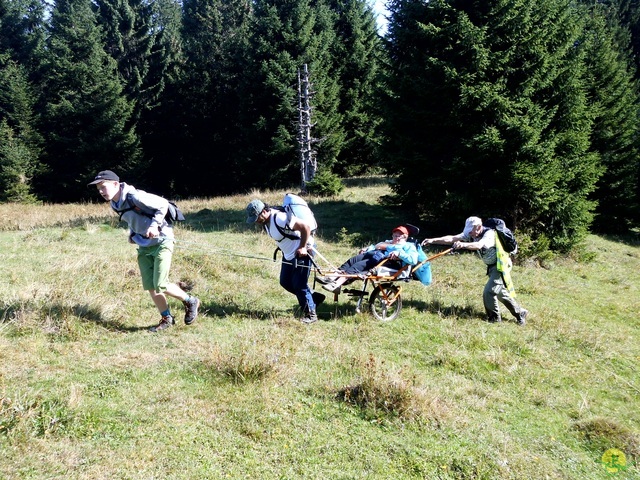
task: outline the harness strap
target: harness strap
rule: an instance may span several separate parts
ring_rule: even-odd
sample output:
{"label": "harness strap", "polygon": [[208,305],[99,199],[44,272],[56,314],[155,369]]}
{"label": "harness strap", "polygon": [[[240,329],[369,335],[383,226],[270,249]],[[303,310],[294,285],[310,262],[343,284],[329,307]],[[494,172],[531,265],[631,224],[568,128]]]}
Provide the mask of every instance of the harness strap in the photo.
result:
{"label": "harness strap", "polygon": [[113,209],[119,216],[119,221],[122,221],[122,217],[125,213],[133,210],[137,213],[152,219],[154,215],[146,214],[139,206],[135,205],[135,203],[132,199],[131,193],[128,193],[125,198],[125,203],[128,203],[133,206],[120,210],[113,208]]}

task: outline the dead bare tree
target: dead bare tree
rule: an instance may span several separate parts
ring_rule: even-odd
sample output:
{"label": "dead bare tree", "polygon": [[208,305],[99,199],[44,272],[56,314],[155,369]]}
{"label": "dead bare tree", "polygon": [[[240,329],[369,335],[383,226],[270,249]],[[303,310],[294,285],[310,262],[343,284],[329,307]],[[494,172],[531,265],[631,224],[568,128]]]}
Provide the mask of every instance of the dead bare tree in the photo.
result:
{"label": "dead bare tree", "polygon": [[311,100],[314,94],[309,78],[308,64],[304,64],[302,72],[298,69],[298,86],[299,102],[298,106],[299,116],[299,122],[298,137],[301,173],[301,191],[306,193],[307,189],[307,183],[313,180],[317,170],[317,164],[316,151],[311,146],[318,141],[311,136],[311,129],[315,125],[312,121],[312,113]]}

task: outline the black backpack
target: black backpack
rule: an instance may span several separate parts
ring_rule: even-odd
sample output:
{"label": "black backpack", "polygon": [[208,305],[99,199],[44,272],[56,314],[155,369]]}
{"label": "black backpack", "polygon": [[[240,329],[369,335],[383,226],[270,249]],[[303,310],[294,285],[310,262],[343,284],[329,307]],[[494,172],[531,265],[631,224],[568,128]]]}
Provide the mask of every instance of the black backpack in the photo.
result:
{"label": "black backpack", "polygon": [[485,221],[483,225],[488,228],[495,230],[505,251],[509,253],[513,253],[517,252],[517,242],[515,236],[512,231],[508,228],[503,220],[499,218],[490,218]]}
{"label": "black backpack", "polygon": [[[185,220],[184,214],[174,202],[168,200],[168,209],[164,219],[171,225],[176,222],[180,222]],[[114,209],[119,215],[119,220],[122,220],[122,215],[127,212],[133,210],[137,213],[153,219],[153,215],[145,211],[135,204],[132,193],[128,193],[125,202],[131,205],[130,207],[119,210]]]}

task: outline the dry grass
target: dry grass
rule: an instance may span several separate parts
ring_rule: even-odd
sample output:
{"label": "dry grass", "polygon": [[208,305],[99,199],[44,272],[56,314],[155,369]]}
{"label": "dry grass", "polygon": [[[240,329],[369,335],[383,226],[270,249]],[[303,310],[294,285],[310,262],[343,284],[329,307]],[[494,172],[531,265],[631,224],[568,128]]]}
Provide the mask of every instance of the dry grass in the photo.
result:
{"label": "dry grass", "polygon": [[437,396],[429,395],[426,389],[417,387],[416,378],[410,379],[405,378],[406,373],[401,370],[391,371],[387,368],[384,361],[378,361],[371,353],[365,361],[355,361],[354,370],[360,372],[356,381],[340,389],[337,394],[337,399],[361,408],[366,417],[380,421],[386,418],[399,418],[404,420],[431,421],[438,425],[448,416],[448,409],[445,402]]}
{"label": "dry grass", "polygon": [[[157,313],[140,284],[134,248],[126,242],[126,233],[105,204],[20,206],[0,205],[5,230],[0,231],[0,290],[0,449],[0,479],[214,478],[396,479],[601,479],[606,472],[600,462],[605,449],[615,447],[625,451],[630,467],[615,478],[636,479],[640,424],[638,396],[640,254],[638,245],[594,237],[589,238],[595,257],[589,264],[556,257],[547,267],[517,265],[513,273],[520,300],[533,313],[525,329],[507,321],[498,326],[484,323],[480,294],[485,277],[481,263],[472,255],[445,256],[433,262],[434,283],[428,289],[414,281],[404,286],[402,314],[395,322],[381,323],[354,313],[354,301],[342,296],[319,307],[321,321],[308,327],[297,322],[296,300],[278,286],[279,264],[272,261],[273,241],[244,222],[244,208],[252,197],[278,203],[285,191],[258,191],[239,196],[179,201],[188,221],[178,228],[172,275],[202,299],[202,314],[194,326],[177,325],[159,335],[148,334],[147,327],[157,321]],[[377,201],[390,190],[378,179],[358,179],[336,198],[310,199],[320,223],[319,250],[337,265],[361,245],[385,236],[403,214]],[[172,307],[180,319],[182,306],[172,301]]]}

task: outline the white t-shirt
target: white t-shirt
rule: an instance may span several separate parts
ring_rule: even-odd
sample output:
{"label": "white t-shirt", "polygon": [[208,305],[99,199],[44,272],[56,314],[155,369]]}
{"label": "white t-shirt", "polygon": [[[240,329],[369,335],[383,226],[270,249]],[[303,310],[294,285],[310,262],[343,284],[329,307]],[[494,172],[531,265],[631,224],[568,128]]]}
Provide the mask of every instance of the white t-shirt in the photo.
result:
{"label": "white t-shirt", "polygon": [[[300,233],[292,229],[293,222],[296,217],[292,216],[288,218],[287,213],[278,210],[272,209],[268,225],[264,225],[268,235],[276,241],[286,260],[291,260],[295,257],[296,251],[300,246]],[[283,235],[274,224],[275,223],[289,235],[293,235],[297,239],[291,239]],[[313,237],[309,236],[307,246],[314,246]]]}

